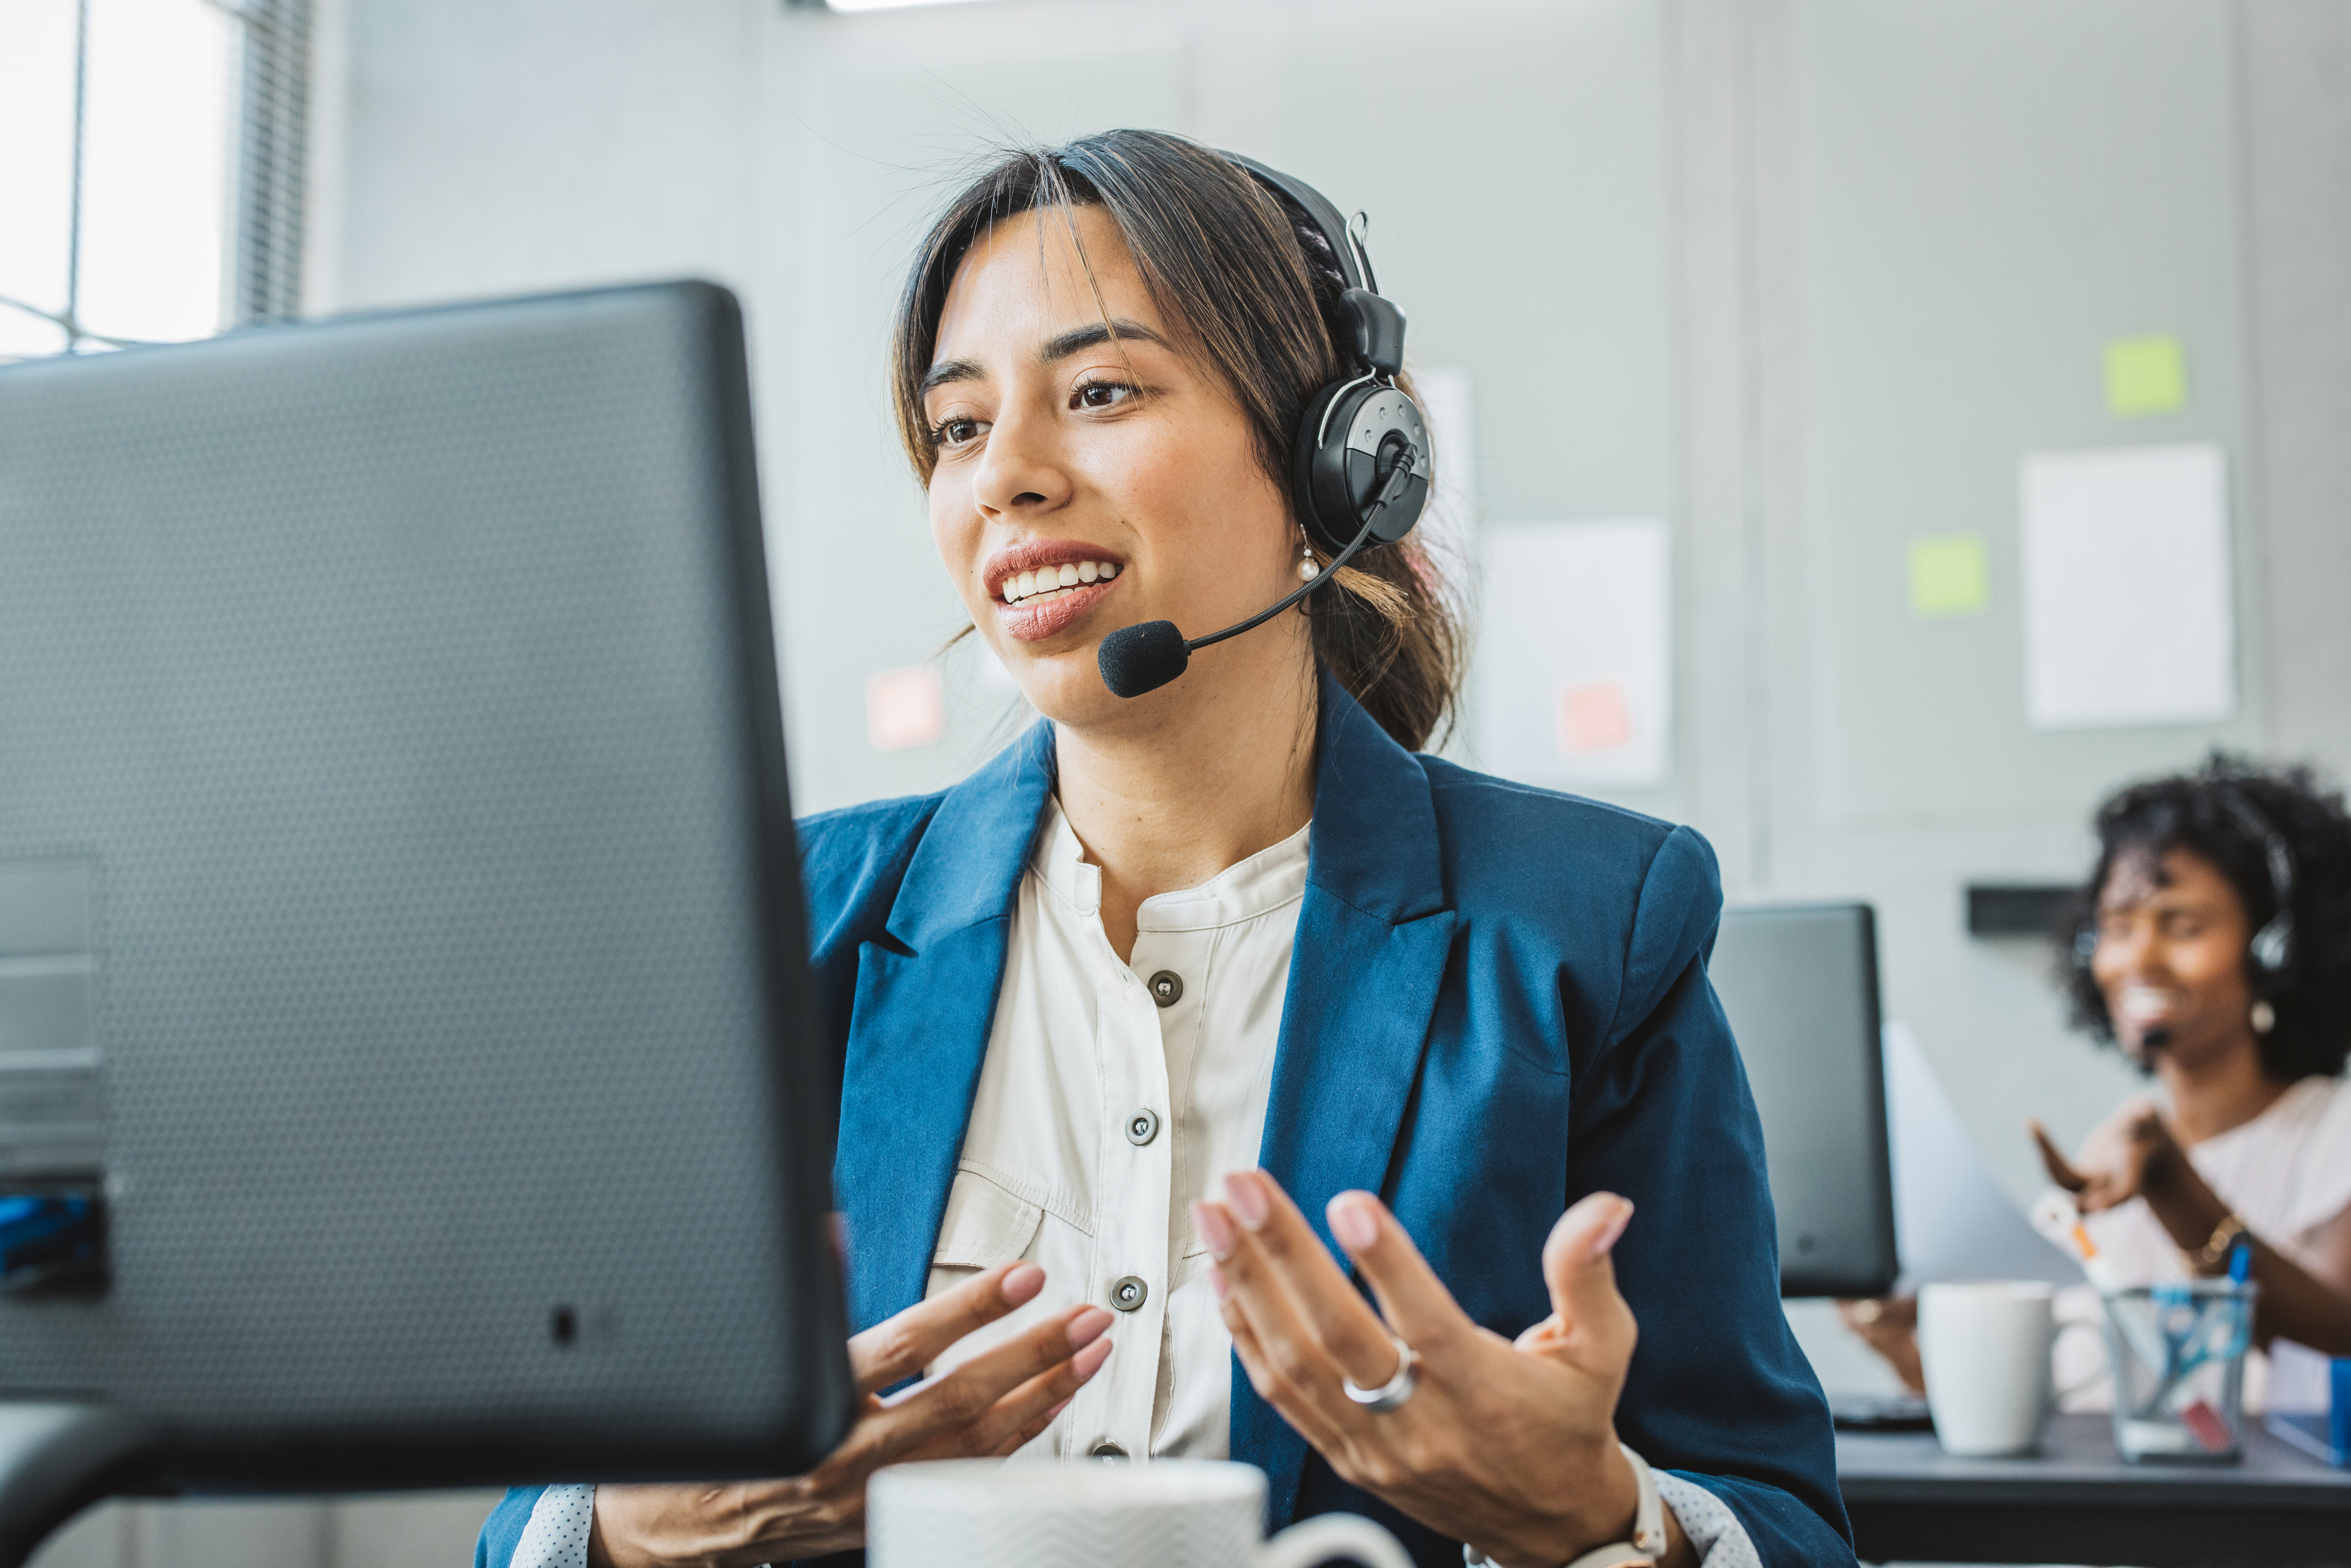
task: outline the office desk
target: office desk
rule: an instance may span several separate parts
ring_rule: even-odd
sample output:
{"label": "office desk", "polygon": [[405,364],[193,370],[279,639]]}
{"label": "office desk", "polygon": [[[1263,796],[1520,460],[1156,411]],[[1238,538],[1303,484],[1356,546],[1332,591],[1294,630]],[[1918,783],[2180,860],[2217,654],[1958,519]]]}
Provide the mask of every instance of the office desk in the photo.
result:
{"label": "office desk", "polygon": [[2223,1563],[2284,1565],[2351,1563],[2351,1473],[2325,1466],[2257,1427],[2248,1434],[2245,1461],[2237,1466],[2126,1465],[2115,1454],[2107,1416],[2060,1415],[2050,1421],[2039,1457],[2015,1459],[1961,1459],[1944,1455],[1931,1434],[1838,1433],[1840,1483],[1864,1562],[1910,1561],[1997,1563],[2125,1563],[2154,1568]]}

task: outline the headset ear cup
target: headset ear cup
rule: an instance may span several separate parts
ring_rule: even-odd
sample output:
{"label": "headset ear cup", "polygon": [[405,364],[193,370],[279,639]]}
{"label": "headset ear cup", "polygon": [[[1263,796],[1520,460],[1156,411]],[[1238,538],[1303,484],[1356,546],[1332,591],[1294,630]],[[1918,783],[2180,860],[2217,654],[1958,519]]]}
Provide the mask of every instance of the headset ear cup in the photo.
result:
{"label": "headset ear cup", "polygon": [[1335,527],[1346,524],[1343,515],[1326,521],[1318,504],[1316,474],[1319,447],[1318,436],[1332,402],[1353,384],[1343,382],[1324,385],[1309,400],[1301,414],[1293,446],[1292,500],[1301,523],[1311,545],[1326,556],[1334,556],[1345,548],[1360,523],[1353,524],[1344,534],[1338,534]]}
{"label": "headset ear cup", "polygon": [[1374,543],[1392,543],[1402,538],[1416,522],[1428,499],[1429,437],[1418,406],[1397,387],[1360,380],[1324,387],[1310,401],[1299,428],[1294,457],[1293,497],[1310,540],[1326,554],[1335,554],[1353,539],[1379,489],[1380,456],[1395,441],[1409,442],[1420,455],[1404,491],[1374,519]]}

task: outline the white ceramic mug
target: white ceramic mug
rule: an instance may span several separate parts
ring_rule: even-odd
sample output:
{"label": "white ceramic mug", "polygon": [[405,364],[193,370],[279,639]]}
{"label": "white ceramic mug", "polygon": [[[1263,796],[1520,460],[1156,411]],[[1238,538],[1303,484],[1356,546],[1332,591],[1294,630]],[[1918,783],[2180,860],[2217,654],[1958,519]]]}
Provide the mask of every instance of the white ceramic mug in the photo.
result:
{"label": "white ceramic mug", "polygon": [[1917,1337],[1929,1407],[1940,1446],[1955,1457],[1992,1457],[2033,1452],[2052,1403],[2051,1354],[2054,1333],[2051,1286],[2032,1281],[1928,1284],[1919,1292]]}
{"label": "white ceramic mug", "polygon": [[875,1472],[868,1490],[868,1552],[871,1568],[1301,1568],[1333,1560],[1351,1560],[1368,1568],[1414,1568],[1409,1555],[1387,1531],[1358,1516],[1333,1513],[1301,1521],[1268,1542],[1262,1536],[1267,1482],[1261,1471],[1245,1464],[1184,1460],[1113,1464],[951,1459],[896,1466]]}

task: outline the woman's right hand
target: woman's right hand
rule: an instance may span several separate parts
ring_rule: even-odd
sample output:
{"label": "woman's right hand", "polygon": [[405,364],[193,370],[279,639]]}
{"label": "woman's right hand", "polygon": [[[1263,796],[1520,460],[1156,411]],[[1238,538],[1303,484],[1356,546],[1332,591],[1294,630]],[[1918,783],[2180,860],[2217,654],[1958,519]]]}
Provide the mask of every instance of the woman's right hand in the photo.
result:
{"label": "woman's right hand", "polygon": [[1042,1270],[1025,1262],[989,1270],[853,1337],[847,1346],[863,1406],[843,1444],[807,1475],[777,1480],[682,1485],[599,1486],[587,1561],[595,1568],[739,1568],[852,1550],[863,1543],[866,1481],[875,1469],[906,1460],[1008,1455],[1041,1432],[1108,1357],[1111,1313],[1098,1307],[1072,1307],[964,1362],[944,1375],[883,1401],[878,1391],[914,1375],[966,1335],[1034,1299],[1045,1281]]}

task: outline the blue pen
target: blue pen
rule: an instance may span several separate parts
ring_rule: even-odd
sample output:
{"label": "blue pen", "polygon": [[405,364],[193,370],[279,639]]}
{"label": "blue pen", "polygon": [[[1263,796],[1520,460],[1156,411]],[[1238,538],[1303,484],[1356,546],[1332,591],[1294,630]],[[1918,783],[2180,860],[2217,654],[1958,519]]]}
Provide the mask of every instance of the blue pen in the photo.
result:
{"label": "blue pen", "polygon": [[2252,1249],[2249,1242],[2240,1239],[2231,1250],[2228,1277],[2233,1286],[2242,1286],[2248,1281],[2252,1260]]}

